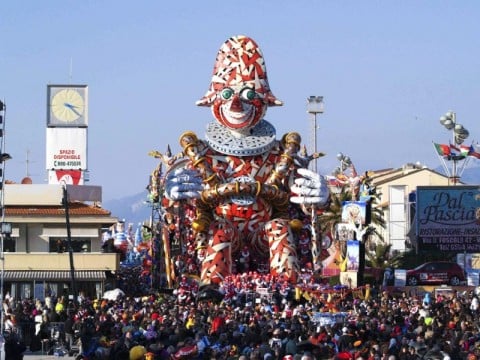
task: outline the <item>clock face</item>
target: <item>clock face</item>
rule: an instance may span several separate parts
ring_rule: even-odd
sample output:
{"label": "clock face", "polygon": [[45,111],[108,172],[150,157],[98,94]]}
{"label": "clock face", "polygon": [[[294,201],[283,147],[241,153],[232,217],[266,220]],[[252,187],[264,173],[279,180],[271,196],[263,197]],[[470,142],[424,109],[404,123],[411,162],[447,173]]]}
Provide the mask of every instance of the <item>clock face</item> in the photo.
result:
{"label": "clock face", "polygon": [[78,89],[68,88],[59,91],[52,97],[51,102],[51,110],[56,119],[62,122],[67,123],[75,122],[78,119],[83,116],[85,109],[85,102],[83,97]]}

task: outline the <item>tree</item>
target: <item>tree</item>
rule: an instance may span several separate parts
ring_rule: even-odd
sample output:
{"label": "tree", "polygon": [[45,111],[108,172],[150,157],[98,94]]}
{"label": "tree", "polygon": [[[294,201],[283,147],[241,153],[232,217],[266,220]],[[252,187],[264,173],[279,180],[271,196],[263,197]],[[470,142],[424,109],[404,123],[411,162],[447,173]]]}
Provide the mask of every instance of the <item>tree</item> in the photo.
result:
{"label": "tree", "polygon": [[[373,193],[369,201],[370,215],[370,223],[360,232],[363,234],[362,238],[357,240],[365,241],[366,255],[367,260],[372,260],[371,263],[382,263],[387,257],[385,250],[391,251],[391,246],[385,247],[383,236],[379,229],[385,229],[386,223],[383,214],[383,209],[378,205],[379,194]],[[332,192],[329,206],[323,213],[319,215],[318,220],[320,227],[321,234],[332,234],[332,237],[336,232],[336,225],[342,223],[342,211],[344,202],[352,200],[352,192],[350,186],[340,186],[338,192]],[[345,257],[346,249],[346,245],[343,241],[340,245],[342,252],[342,257]],[[376,249],[380,244],[380,247],[377,253]],[[387,259],[390,259],[390,254]],[[335,239],[332,241],[339,241]]]}
{"label": "tree", "polygon": [[391,251],[392,244],[379,243],[375,246],[373,251],[366,251],[366,265],[373,268],[378,269],[385,269],[386,267],[390,267],[397,268],[401,263],[402,259],[402,255]]}
{"label": "tree", "polygon": [[327,209],[323,213],[319,215],[318,219],[320,226],[320,230],[322,234],[335,234],[336,225],[342,222],[342,207],[344,202],[351,200],[351,195],[349,190],[345,187],[341,187],[339,193],[332,193],[330,203]]}

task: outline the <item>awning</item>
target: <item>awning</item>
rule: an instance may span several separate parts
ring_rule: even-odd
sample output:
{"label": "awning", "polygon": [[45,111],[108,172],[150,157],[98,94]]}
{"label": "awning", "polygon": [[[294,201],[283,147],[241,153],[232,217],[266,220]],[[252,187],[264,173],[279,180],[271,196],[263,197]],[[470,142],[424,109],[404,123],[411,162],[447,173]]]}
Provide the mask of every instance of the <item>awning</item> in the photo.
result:
{"label": "awning", "polygon": [[[71,227],[71,237],[99,237],[99,228],[83,228]],[[66,227],[53,228],[49,227],[44,227],[41,236],[52,237],[67,237],[67,231]]]}
{"label": "awning", "polygon": [[[67,281],[71,280],[71,271],[40,271],[22,270],[20,271],[4,271],[4,280],[9,281],[63,281],[63,280]],[[74,271],[75,280],[82,281],[98,280],[102,280],[106,279],[105,271],[84,270]]]}

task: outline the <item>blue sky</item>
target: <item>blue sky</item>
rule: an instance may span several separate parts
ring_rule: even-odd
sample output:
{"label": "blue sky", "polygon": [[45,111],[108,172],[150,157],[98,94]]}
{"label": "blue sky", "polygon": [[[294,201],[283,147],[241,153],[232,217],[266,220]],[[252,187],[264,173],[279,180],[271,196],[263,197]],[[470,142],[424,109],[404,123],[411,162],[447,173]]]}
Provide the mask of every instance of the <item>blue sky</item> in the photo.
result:
{"label": "blue sky", "polygon": [[271,88],[274,94],[285,103],[283,107],[270,108],[265,118],[275,126],[279,137],[289,131],[299,131],[308,147],[312,146],[312,121],[306,112],[306,98],[311,95],[325,96],[325,113],[318,117],[317,149],[328,154],[317,162],[319,171],[328,175],[339,164],[335,154],[341,152],[351,157],[359,172],[400,166],[409,162],[420,162],[434,169],[441,165],[431,141],[447,143],[452,136],[437,120],[448,110],[456,111],[458,121],[471,132],[467,142],[479,140],[480,66],[480,1],[339,1],[275,0],[230,2],[220,1],[140,1],[57,0],[43,1],[25,0],[3,2],[0,20],[0,32],[3,38],[0,50],[0,99],[6,103],[6,151],[14,158],[7,163],[6,178],[19,183],[28,172],[34,183],[46,183],[45,141],[47,84],[76,83],[89,85],[89,105],[88,152],[91,185],[102,185],[104,201],[143,192],[158,161],[147,155],[153,149],[164,151],[168,144],[178,152],[178,138],[184,131],[193,130],[202,138],[206,125],[213,119],[209,109],[194,106],[208,88],[217,50],[228,37],[242,33],[255,39],[264,53]]}

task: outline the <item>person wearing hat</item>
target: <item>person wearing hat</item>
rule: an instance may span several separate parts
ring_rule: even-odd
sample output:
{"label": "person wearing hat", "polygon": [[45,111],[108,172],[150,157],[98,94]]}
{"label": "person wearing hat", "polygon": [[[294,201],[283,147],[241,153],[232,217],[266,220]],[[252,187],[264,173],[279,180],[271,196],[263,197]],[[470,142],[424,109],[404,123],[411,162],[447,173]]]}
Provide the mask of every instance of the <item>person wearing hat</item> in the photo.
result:
{"label": "person wearing hat", "polygon": [[397,356],[399,351],[399,346],[396,339],[393,337],[391,337],[389,341],[388,348],[388,354]]}
{"label": "person wearing hat", "polygon": [[146,348],[142,345],[136,345],[132,347],[129,352],[129,359],[132,360],[140,360],[144,359],[144,356],[147,352]]}
{"label": "person wearing hat", "polygon": [[342,352],[349,351],[353,348],[353,344],[355,340],[353,335],[351,331],[348,327],[344,326],[342,329],[342,333],[338,339],[338,346],[339,352]]}

